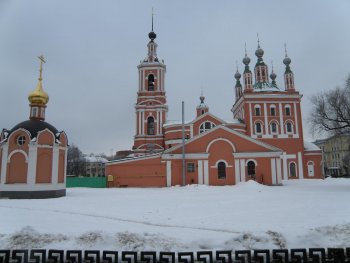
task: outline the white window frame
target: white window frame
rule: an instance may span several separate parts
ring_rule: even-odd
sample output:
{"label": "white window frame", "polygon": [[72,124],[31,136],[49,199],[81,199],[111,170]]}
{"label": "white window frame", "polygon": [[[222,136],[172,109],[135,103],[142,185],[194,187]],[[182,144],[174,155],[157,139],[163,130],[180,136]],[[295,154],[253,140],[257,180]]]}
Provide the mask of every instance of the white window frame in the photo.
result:
{"label": "white window frame", "polygon": [[[216,127],[216,124],[210,121],[205,121],[201,123],[199,127],[199,134],[200,134],[207,131],[212,129],[212,128]],[[208,129],[205,128],[205,124],[207,123],[210,123],[210,128]]]}

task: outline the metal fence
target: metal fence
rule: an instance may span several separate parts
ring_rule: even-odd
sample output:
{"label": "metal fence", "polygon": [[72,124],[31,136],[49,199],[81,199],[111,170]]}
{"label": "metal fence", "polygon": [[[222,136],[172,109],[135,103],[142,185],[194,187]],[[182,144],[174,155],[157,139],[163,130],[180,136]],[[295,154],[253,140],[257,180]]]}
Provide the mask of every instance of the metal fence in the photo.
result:
{"label": "metal fence", "polygon": [[350,248],[311,248],[307,249],[280,249],[266,250],[262,249],[256,250],[228,250],[208,251],[186,252],[166,252],[144,251],[140,252],[126,251],[75,250],[46,250],[42,249],[24,250],[0,250],[0,263],[156,263],[160,262],[169,263],[193,263],[197,262],[204,263],[212,263],[216,262],[225,263],[253,263],[258,262],[262,263],[295,262],[318,262],[322,263],[335,262],[339,263],[346,262],[350,262]]}
{"label": "metal fence", "polygon": [[106,177],[67,177],[66,180],[66,186],[67,188],[76,187],[80,187],[99,188],[106,188],[107,184],[107,180]]}

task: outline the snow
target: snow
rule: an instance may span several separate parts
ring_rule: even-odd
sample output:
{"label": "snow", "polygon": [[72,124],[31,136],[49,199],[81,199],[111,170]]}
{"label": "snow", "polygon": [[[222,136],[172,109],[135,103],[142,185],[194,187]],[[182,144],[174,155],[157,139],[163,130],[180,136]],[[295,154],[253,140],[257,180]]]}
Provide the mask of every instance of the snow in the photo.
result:
{"label": "snow", "polygon": [[108,160],[102,157],[98,156],[84,156],[84,158],[87,162],[92,163],[107,163],[108,161]]}
{"label": "snow", "polygon": [[305,151],[320,151],[320,148],[316,145],[315,144],[310,142],[304,141],[304,147]]}
{"label": "snow", "polygon": [[279,248],[316,247],[344,247],[350,243],[350,179],[332,178],[324,180],[296,180],[284,181],[284,186],[264,186],[251,181],[233,186],[225,186],[219,187],[194,185],[183,187],[157,188],[117,188],[105,189],[73,188],[67,189],[67,196],[62,198],[39,200],[0,200],[0,247],[16,249],[25,248],[90,249],[177,251],[195,250]]}

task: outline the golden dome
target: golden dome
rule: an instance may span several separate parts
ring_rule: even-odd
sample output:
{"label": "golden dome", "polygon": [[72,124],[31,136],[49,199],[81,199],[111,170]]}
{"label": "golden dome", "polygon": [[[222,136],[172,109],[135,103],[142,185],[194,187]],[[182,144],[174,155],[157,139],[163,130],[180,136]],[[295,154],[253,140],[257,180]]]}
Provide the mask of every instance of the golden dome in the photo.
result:
{"label": "golden dome", "polygon": [[49,99],[49,97],[47,93],[43,90],[42,83],[42,64],[45,63],[44,57],[42,56],[39,57],[40,61],[40,70],[39,81],[36,87],[36,89],[29,94],[28,97],[29,102],[32,104],[46,105],[48,103]]}

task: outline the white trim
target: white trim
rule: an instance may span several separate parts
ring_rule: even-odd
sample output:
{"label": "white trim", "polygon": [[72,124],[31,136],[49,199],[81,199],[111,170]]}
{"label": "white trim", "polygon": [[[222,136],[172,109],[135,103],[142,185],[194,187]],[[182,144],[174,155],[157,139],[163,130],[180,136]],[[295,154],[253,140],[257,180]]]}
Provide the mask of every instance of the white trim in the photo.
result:
{"label": "white trim", "polygon": [[193,124],[190,124],[190,137],[192,138],[194,136],[193,129]]}
{"label": "white trim", "polygon": [[240,170],[239,161],[237,158],[235,161],[235,184],[238,184],[240,181]]}
{"label": "white trim", "polygon": [[162,156],[158,153],[157,154],[144,156],[139,157],[135,157],[128,159],[123,159],[111,161],[107,163],[105,163],[105,166],[112,165],[116,164],[129,162],[140,161],[144,160],[158,158]]}
{"label": "white trim", "polygon": [[205,185],[209,185],[209,169],[208,160],[204,160],[204,183]]}
{"label": "white trim", "polygon": [[245,165],[246,167],[249,161],[255,162],[254,163],[257,168],[258,164],[257,161],[253,159],[248,159],[247,161],[246,159]]}
{"label": "white trim", "polygon": [[67,172],[67,157],[68,147],[66,147],[64,151],[65,151],[64,162],[64,184],[66,184]]}
{"label": "white trim", "polygon": [[203,162],[202,160],[198,160],[198,184],[202,184],[204,183],[203,180]]}
{"label": "white trim", "polygon": [[235,152],[237,153],[233,153],[234,158],[250,158],[267,157],[280,157],[282,153],[283,152]]}
{"label": "white trim", "polygon": [[1,171],[0,184],[2,184],[6,183],[7,166],[8,150],[9,147],[7,143],[3,145],[2,146],[2,150]]}
{"label": "white trim", "polygon": [[165,141],[165,145],[173,144],[177,144],[182,142],[182,139],[176,139],[172,140],[169,140]]}
{"label": "white trim", "polygon": [[318,155],[322,156],[322,153],[305,153],[303,154],[309,156],[310,154],[310,156],[314,155]]}
{"label": "white trim", "polygon": [[31,185],[35,184],[36,180],[37,162],[37,145],[35,145],[29,144],[29,157],[27,173],[27,182],[30,186]]}
{"label": "white trim", "polygon": [[211,141],[210,142],[207,146],[206,148],[206,152],[208,153],[212,144],[218,141],[224,141],[228,143],[229,143],[232,148],[233,152],[237,152],[236,151],[235,147],[232,142],[225,138],[219,137],[221,138],[217,138]]}
{"label": "white trim", "polygon": [[299,174],[299,178],[302,179],[304,178],[303,171],[303,166],[302,157],[302,153],[300,152],[298,152],[298,158]]}
{"label": "white trim", "polygon": [[27,184],[18,183],[14,184],[1,184],[0,187],[0,191],[40,191],[57,190],[66,189],[66,187],[65,183],[56,184],[48,183],[40,183],[31,185]]}
{"label": "white trim", "polygon": [[20,131],[25,132],[28,137],[29,137],[29,142],[31,138],[31,135],[29,131],[23,128],[20,128],[11,133],[7,139],[7,140],[9,143],[12,137],[13,136],[15,136],[19,130]]}
{"label": "white trim", "polygon": [[[176,132],[182,132],[182,130],[180,129],[176,130],[173,130],[167,131],[163,134],[173,133]],[[188,131],[190,132],[190,130],[185,128],[185,132],[189,132]]]}
{"label": "white trim", "polygon": [[[278,99],[280,98],[287,99],[285,98],[294,99],[301,99],[302,97],[302,95],[291,95],[287,93],[285,94],[281,94],[280,95],[281,91],[276,91],[276,92],[268,94],[263,94],[259,92],[260,93],[254,94],[244,94],[244,97],[247,98],[259,98],[257,99],[266,98]],[[271,103],[277,103],[281,101],[276,100],[278,101],[271,101]],[[261,101],[258,101],[258,103],[261,103]]]}
{"label": "white trim", "polygon": [[252,116],[251,103],[249,103],[249,111],[250,123],[251,137],[253,134],[254,129],[255,131],[255,124],[253,128]]}
{"label": "white trim", "polygon": [[264,105],[264,114],[265,130],[265,134],[269,134],[269,130],[268,119],[267,106],[265,102]]}
{"label": "white trim", "polygon": [[220,162],[224,162],[226,167],[227,168],[231,168],[234,166],[227,164],[229,163],[225,160],[221,159],[217,161],[214,166],[211,166],[211,168],[218,168],[219,161]]}
{"label": "white trim", "polygon": [[283,112],[282,105],[283,104],[279,103],[279,110],[280,124],[279,122],[280,126],[280,134],[284,135],[282,134],[284,134],[283,118]]}
{"label": "white trim", "polygon": [[[185,159],[207,159],[209,158],[209,154],[207,153],[188,153],[190,154],[185,154]],[[169,160],[176,159],[182,159],[182,154],[162,154],[162,159],[171,159]]]}
{"label": "white trim", "polygon": [[276,183],[277,180],[276,179],[276,160],[275,158],[271,158],[271,173],[272,181],[272,185],[276,185],[277,181]]}
{"label": "white trim", "polygon": [[11,158],[14,154],[18,152],[23,154],[25,157],[25,162],[28,163],[28,156],[26,152],[22,150],[17,149],[15,150],[14,150],[9,154],[7,162],[9,163],[11,162]]}
{"label": "white trim", "polygon": [[294,103],[294,110],[295,122],[296,130],[296,134],[299,134],[298,123],[297,110],[296,103]]}
{"label": "white trim", "polygon": [[287,180],[288,178],[289,170],[287,162],[287,156],[286,152],[283,152],[282,156],[281,157],[282,161],[283,159],[283,176],[284,180]]}
{"label": "white trim", "polygon": [[171,161],[166,161],[166,173],[167,187],[170,187],[171,185],[171,178],[172,176],[171,171],[172,173],[171,168]]}
{"label": "white trim", "polygon": [[[262,135],[263,133],[264,125],[262,121],[260,120],[255,120],[254,123],[254,133],[257,135]],[[259,123],[261,127],[260,128],[261,132],[259,132],[258,133],[256,124]]]}

